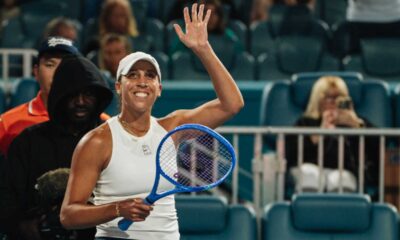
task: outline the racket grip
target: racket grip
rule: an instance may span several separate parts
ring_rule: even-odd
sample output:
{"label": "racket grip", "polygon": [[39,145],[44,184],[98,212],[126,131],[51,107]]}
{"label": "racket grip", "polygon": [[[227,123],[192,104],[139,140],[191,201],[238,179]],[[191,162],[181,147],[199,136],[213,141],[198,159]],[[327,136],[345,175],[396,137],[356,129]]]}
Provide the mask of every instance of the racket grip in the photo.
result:
{"label": "racket grip", "polygon": [[121,219],[118,223],[118,226],[120,230],[125,231],[128,229],[133,222],[133,221],[123,218],[125,219]]}
{"label": "racket grip", "polygon": [[[118,222],[118,226],[120,230],[125,231],[133,224],[133,221],[124,218],[122,219]],[[145,198],[143,202],[148,205],[151,205],[152,204],[150,200],[147,198]]]}

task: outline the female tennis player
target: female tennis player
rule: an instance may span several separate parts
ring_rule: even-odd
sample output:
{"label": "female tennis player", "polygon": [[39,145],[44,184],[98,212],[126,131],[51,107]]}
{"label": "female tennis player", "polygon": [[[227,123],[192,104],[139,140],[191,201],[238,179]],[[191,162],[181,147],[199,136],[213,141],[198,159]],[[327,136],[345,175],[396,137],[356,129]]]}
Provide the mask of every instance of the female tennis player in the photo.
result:
{"label": "female tennis player", "polygon": [[[157,61],[150,55],[140,52],[132,53],[120,61],[117,75],[116,90],[120,97],[121,105],[121,113],[87,134],[80,142],[75,150],[73,157],[70,176],[61,212],[61,221],[65,228],[85,228],[91,226],[97,226],[96,239],[180,239],[174,197],[170,195],[159,200],[150,206],[145,204],[143,200],[152,189],[155,173],[155,158],[157,147],[164,135],[169,131],[180,125],[188,123],[198,123],[212,128],[216,128],[240,111],[244,104],[241,93],[230,74],[215,54],[208,41],[207,24],[211,14],[209,9],[204,16],[204,5],[192,4],[191,15],[188,8],[184,8],[185,34],[177,24],[173,26],[180,40],[201,60],[211,79],[214,86],[217,98],[191,110],[177,110],[162,118],[156,119],[151,116],[152,107],[156,100],[161,94],[161,74]],[[134,222],[127,231],[121,231],[116,224],[123,218],[129,219]],[[169,188],[167,181],[160,180],[159,187],[164,188]],[[93,203],[88,203],[93,192]]]}

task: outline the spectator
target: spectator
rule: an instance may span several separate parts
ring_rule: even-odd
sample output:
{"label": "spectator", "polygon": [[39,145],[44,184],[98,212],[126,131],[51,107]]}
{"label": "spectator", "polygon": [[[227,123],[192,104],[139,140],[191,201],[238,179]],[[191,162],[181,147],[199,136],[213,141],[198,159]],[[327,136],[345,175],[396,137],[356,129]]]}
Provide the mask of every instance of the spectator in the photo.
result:
{"label": "spectator", "polygon": [[18,2],[18,0],[3,0],[1,4],[0,13],[0,23],[2,23],[7,20],[20,15],[20,8]]}
{"label": "spectator", "polygon": [[[10,238],[19,240],[30,239],[55,239],[60,232],[57,228],[61,228],[60,223],[52,228],[43,225],[54,221],[50,218],[59,217],[53,211],[44,213],[38,201],[38,194],[35,187],[38,177],[49,171],[61,168],[70,168],[72,154],[78,142],[84,134],[101,123],[100,115],[111,101],[112,93],[96,66],[88,60],[82,57],[71,56],[63,59],[54,74],[54,80],[49,94],[47,108],[49,115],[49,120],[40,124],[27,128],[11,144],[6,162],[7,174],[5,191],[2,195],[1,205],[2,211],[0,218],[2,227],[9,232]],[[94,228],[84,231],[80,231],[75,239],[94,239]],[[72,239],[67,237],[74,236],[73,232],[65,232],[66,236],[61,239]],[[60,209],[61,203],[60,201],[57,208]]]}
{"label": "spectator", "polygon": [[129,2],[128,0],[105,0],[102,6],[100,15],[99,20],[98,31],[95,36],[90,39],[85,49],[85,52],[90,52],[90,51],[99,49],[100,40],[105,34],[112,33],[124,35],[132,39],[139,36],[138,26]]}
{"label": "spectator", "polygon": [[68,19],[64,17],[58,17],[53,19],[49,22],[47,24],[43,34],[43,38],[46,39],[52,36],[57,36],[65,38],[71,40],[75,45],[79,42],[78,39],[78,28],[77,23],[70,19]]}
{"label": "spectator", "polygon": [[254,22],[264,21],[268,20],[268,13],[270,8],[273,3],[273,1],[271,0],[254,0],[253,3],[252,10],[250,16],[250,23],[256,23]]}
{"label": "spectator", "polygon": [[124,34],[133,37],[139,36],[139,32],[137,28],[137,24],[132,10],[130,4],[128,0],[106,0],[104,3],[100,14],[99,31],[100,36],[103,36],[108,33],[113,33]]}
{"label": "spectator", "polygon": [[29,102],[16,107],[8,111],[0,116],[0,152],[4,155],[6,155],[8,147],[14,138],[24,129],[32,125],[43,122],[48,120],[48,114],[46,108],[48,95],[50,90],[54,72],[64,56],[71,54],[74,55],[78,55],[79,53],[70,40],[58,37],[52,37],[45,40],[40,47],[37,62],[34,66],[33,71],[35,78],[39,82],[40,90],[36,97]]}
{"label": "spectator", "polygon": [[[368,128],[373,126],[368,120],[357,115],[352,104],[346,84],[341,78],[333,76],[323,76],[314,84],[305,113],[300,117],[294,125],[298,127],[319,127],[323,129],[332,129],[340,127],[347,128]],[[379,148],[375,138],[366,138],[365,168],[366,178],[366,184],[376,186],[378,175],[378,168]],[[351,172],[354,176],[358,176],[358,136],[352,136],[350,137],[345,137],[344,152],[345,150],[344,163],[344,168]],[[324,168],[333,169],[338,169],[338,139],[334,136],[324,136]],[[319,136],[304,136],[304,145],[303,156],[304,162],[309,163],[318,164],[318,148]],[[286,143],[286,156],[289,169],[297,166],[298,153],[297,148],[297,136],[288,136]]]}
{"label": "spectator", "polygon": [[132,51],[131,43],[127,37],[123,35],[115,34],[111,33],[103,36],[100,42],[100,48],[98,56],[98,60],[99,68],[109,72],[113,79],[115,78],[120,60],[127,55]]}
{"label": "spectator", "polygon": [[348,4],[346,18],[348,22],[348,31],[350,35],[350,44],[349,49],[345,50],[349,53],[354,54],[360,52],[360,40],[364,38],[400,37],[400,0],[348,0]]}

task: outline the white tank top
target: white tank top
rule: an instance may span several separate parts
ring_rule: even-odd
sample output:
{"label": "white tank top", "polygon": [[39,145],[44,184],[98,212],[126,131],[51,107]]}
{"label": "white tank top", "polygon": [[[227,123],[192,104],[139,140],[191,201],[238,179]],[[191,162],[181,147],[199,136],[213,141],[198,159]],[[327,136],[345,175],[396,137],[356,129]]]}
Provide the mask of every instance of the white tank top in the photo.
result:
{"label": "white tank top", "polygon": [[380,23],[399,21],[400,19],[400,0],[348,0],[347,17],[347,21],[374,22],[382,22]]}
{"label": "white tank top", "polygon": [[[101,173],[94,190],[94,205],[100,205],[115,201],[138,197],[145,198],[150,192],[153,186],[155,175],[156,150],[161,140],[167,132],[164,128],[160,126],[155,118],[151,117],[151,123],[148,132],[143,137],[136,137],[125,131],[119,122],[117,115],[107,121],[111,131],[112,139],[112,153],[110,161],[107,167]],[[142,222],[133,223],[127,231],[120,231],[116,223],[122,218],[117,218],[109,222],[97,226],[96,237],[110,237],[130,239],[156,239],[175,240],[180,238],[179,232],[174,198],[173,194],[155,201],[153,212]],[[161,177],[159,185],[159,189],[170,189],[174,186]]]}

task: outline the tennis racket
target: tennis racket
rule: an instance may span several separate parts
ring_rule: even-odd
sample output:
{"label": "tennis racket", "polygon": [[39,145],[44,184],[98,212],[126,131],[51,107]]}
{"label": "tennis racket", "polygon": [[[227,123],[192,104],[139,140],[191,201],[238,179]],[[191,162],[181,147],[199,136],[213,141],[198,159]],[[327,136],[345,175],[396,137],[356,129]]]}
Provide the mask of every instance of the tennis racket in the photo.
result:
{"label": "tennis racket", "polygon": [[[231,144],[222,136],[213,130],[205,126],[197,124],[186,124],[177,127],[166,134],[161,141],[157,149],[156,158],[156,174],[154,184],[150,193],[144,200],[145,203],[150,205],[161,198],[171,194],[183,192],[196,192],[210,189],[222,183],[232,171],[235,165],[236,159],[234,150]],[[172,188],[157,193],[160,177],[161,176],[171,183]],[[123,219],[118,222],[118,227],[125,232],[133,222],[127,219]]]}

